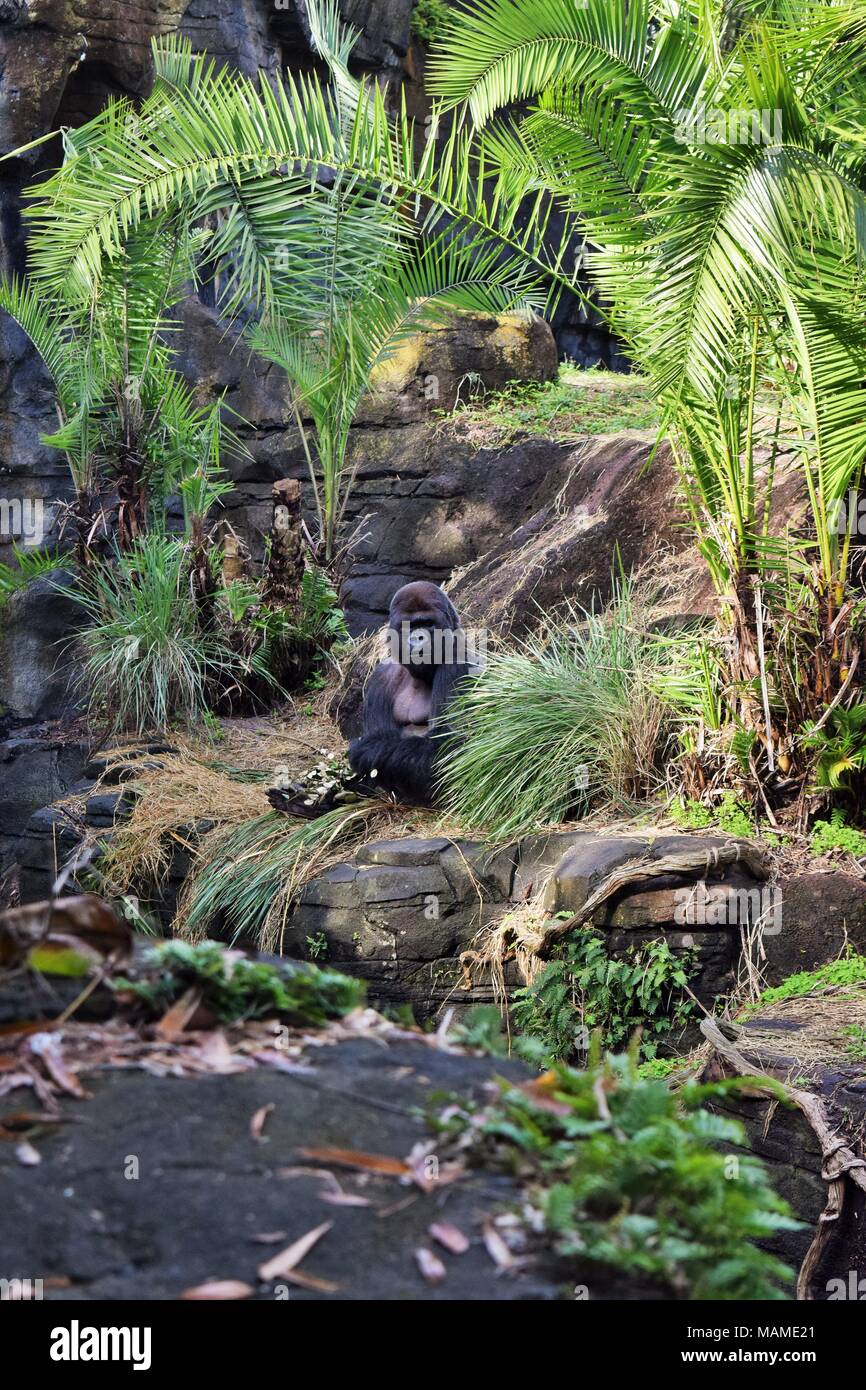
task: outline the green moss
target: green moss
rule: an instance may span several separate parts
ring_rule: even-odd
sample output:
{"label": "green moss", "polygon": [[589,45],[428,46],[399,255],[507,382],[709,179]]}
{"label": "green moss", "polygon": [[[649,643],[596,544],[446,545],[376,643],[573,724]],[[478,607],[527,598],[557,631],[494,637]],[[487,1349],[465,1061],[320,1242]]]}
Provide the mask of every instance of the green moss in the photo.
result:
{"label": "green moss", "polygon": [[761,1005],[776,1003],[786,999],[804,996],[818,990],[833,986],[853,985],[866,981],[866,957],[855,953],[845,958],[837,960],[812,971],[800,972],[789,977],[778,986],[765,990],[756,1005],[750,1005],[748,1011],[752,1012]]}

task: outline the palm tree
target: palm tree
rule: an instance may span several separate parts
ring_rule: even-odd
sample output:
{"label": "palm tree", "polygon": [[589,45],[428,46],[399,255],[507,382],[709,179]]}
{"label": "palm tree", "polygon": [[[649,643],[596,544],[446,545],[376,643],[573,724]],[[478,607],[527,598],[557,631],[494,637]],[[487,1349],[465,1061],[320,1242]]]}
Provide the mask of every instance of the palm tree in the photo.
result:
{"label": "palm tree", "polygon": [[[431,86],[447,107],[459,108],[482,130],[498,177],[540,184],[578,216],[591,248],[588,270],[633,358],[654,382],[676,450],[685,498],[727,616],[729,697],[733,720],[760,738],[765,773],[775,773],[779,752],[787,763],[795,731],[820,709],[859,693],[851,678],[862,651],[862,604],[849,584],[850,529],[838,526],[841,503],[861,477],[866,448],[866,336],[863,265],[866,248],[866,168],[863,151],[866,98],[866,16],[851,0],[753,0],[737,7],[724,0],[584,0],[475,0],[452,26],[431,63]],[[810,503],[811,534],[803,540],[772,536],[774,464],[783,446],[796,455]],[[517,101],[526,105],[520,118],[497,114]]]}
{"label": "palm tree", "polygon": [[[865,212],[863,147],[865,18],[854,0],[582,0],[472,0],[456,14],[430,67],[439,103],[429,138],[421,141],[404,111],[390,118],[379,89],[353,83],[346,65],[351,40],[338,27],[335,0],[311,6],[334,80],[327,86],[306,75],[256,83],[192,56],[179,41],[157,44],[155,92],[139,113],[121,102],[96,119],[60,171],[35,188],[31,262],[40,281],[77,303],[89,304],[132,229],[166,209],[219,220],[210,251],[222,266],[229,312],[256,311],[259,337],[294,373],[300,396],[313,396],[296,308],[307,296],[322,305],[321,194],[330,186],[330,209],[356,199],[366,224],[401,228],[401,250],[383,253],[381,285],[394,281],[391,254],[405,267],[444,254],[498,266],[501,286],[525,289],[527,263],[544,275],[553,293],[577,279],[569,249],[579,229],[612,326],[657,388],[678,460],[684,496],[727,617],[727,706],[735,726],[752,739],[763,779],[790,759],[801,722],[860,691],[861,608],[850,588],[850,534],[838,531],[839,503],[860,477],[866,445],[866,331],[862,313]],[[772,536],[773,470],[783,446],[795,452],[811,505],[810,536]],[[344,317],[315,366],[354,355]],[[325,457],[340,458],[341,425],[323,445]],[[549,246],[552,213],[564,212],[563,236]],[[339,277],[346,303],[356,303],[351,269]],[[450,132],[437,141],[437,121],[449,111]],[[366,314],[366,283],[356,288]]]}
{"label": "palm tree", "polygon": [[[404,114],[390,121],[378,88],[356,83],[346,66],[356,35],[339,22],[336,0],[310,8],[315,42],[331,67],[330,85],[306,76],[259,84],[193,55],[179,39],[155,45],[156,89],[139,113],[119,102],[84,128],[61,170],[38,186],[31,214],[30,265],[38,284],[84,313],[99,299],[131,233],[150,218],[172,213],[203,229],[201,249],[215,273],[222,315],[242,322],[252,346],[285,368],[309,465],[322,557],[332,561],[353,477],[345,462],[350,426],[372,376],[409,334],[439,322],[450,310],[530,314],[543,306],[544,295],[529,267],[535,254],[556,274],[555,260],[542,247],[552,199],[541,193],[538,214],[518,229],[519,196],[501,189],[493,209],[480,189],[450,167],[455,151],[469,140],[456,129],[448,141],[451,154],[439,162],[433,138],[415,155],[415,130]],[[69,236],[73,206],[78,230]],[[442,226],[441,210],[456,214]]]}
{"label": "palm tree", "polygon": [[[164,528],[164,505],[169,494],[182,493],[190,532],[196,533],[206,512],[226,486],[220,475],[220,446],[228,436],[217,407],[199,408],[183,378],[171,365],[170,333],[175,325],[170,313],[193,274],[199,240],[180,220],[163,213],[138,225],[100,279],[98,291],[88,302],[52,295],[37,279],[28,284],[14,279],[0,283],[0,307],[16,320],[33,343],[52,379],[59,427],[42,441],[65,453],[76,495],[73,510],[79,563],[85,570],[110,531],[109,510],[114,511],[118,545],[128,550],[155,520]],[[229,432],[229,446],[239,447]]]}

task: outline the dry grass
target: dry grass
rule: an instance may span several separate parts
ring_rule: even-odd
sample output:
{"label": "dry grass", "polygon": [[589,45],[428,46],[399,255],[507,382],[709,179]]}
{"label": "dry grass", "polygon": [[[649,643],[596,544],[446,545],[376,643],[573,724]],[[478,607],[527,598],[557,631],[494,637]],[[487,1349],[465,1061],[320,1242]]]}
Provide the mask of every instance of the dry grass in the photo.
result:
{"label": "dry grass", "polygon": [[[136,771],[141,761],[139,744],[118,744],[108,752],[107,776],[120,770],[134,773],[124,779],[124,786],[134,797],[131,815],[116,826],[100,867],[120,893],[143,881],[158,886],[164,881],[177,846],[201,856],[212,833],[262,815],[267,809],[266,790],[276,779],[278,768],[292,780],[300,776],[325,753],[340,755],[345,744],[335,724],[319,710],[309,715],[296,715],[290,723],[264,718],[224,721],[222,738],[218,745],[183,736],[173,739],[178,753],[159,755],[158,764]],[[202,836],[195,827],[207,824],[210,834]]]}

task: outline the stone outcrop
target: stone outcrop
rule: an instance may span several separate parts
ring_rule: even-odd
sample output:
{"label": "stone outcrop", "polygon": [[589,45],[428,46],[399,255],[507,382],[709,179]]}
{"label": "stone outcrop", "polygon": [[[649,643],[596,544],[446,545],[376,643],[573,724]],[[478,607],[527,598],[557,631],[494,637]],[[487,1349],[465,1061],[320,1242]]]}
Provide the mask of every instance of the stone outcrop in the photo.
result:
{"label": "stone outcrop", "polygon": [[[500,390],[510,381],[550,380],[557,370],[556,348],[549,328],[542,320],[458,316],[442,329],[414,337],[380,374],[362,407],[350,438],[348,468],[358,468],[347,512],[347,528],[357,530],[353,564],[342,595],[353,632],[373,629],[383,621],[392,593],[409,579],[428,578],[440,584],[503,538],[552,495],[562,448],[542,440],[528,440],[504,451],[478,451],[466,444],[455,445],[437,426],[436,412],[452,409],[465,374],[471,370],[490,392]],[[272,482],[279,477],[297,477],[308,499],[307,465],[282,372],[253,355],[239,338],[225,333],[210,310],[193,299],[185,306],[179,364],[203,403],[221,397],[244,420],[256,422],[253,430],[240,430],[251,456],[228,464],[237,489],[226,505],[226,517],[256,553],[270,520]]]}
{"label": "stone outcrop", "polygon": [[[500,635],[519,635],[538,623],[539,613],[554,611],[565,599],[588,608],[610,596],[614,574],[620,565],[627,575],[652,560],[657,568],[665,557],[684,550],[686,542],[672,461],[667,445],[655,451],[654,436],[631,433],[616,436],[596,435],[552,454],[545,495],[536,511],[461,572],[449,590],[458,608],[473,621],[482,621]],[[700,586],[689,595],[689,604],[709,601],[709,587],[702,572]]]}
{"label": "stone outcrop", "polygon": [[[43,1279],[45,1299],[79,1300],[177,1299],[185,1290],[217,1277],[245,1280],[262,1300],[274,1301],[274,1283],[260,1285],[256,1269],[279,1250],[326,1221],[333,1226],[304,1264],[306,1272],[333,1285],[329,1299],[546,1300],[560,1297],[561,1274],[552,1258],[536,1262],[518,1278],[500,1278],[483,1242],[483,1221],[500,1206],[519,1198],[517,1181],[481,1169],[449,1187],[444,1216],[441,1191],[406,1187],[392,1177],[339,1173],[342,1189],[356,1197],[355,1205],[328,1202],[329,1184],[299,1151],[326,1145],[403,1160],[430,1135],[422,1120],[431,1092],[463,1094],[479,1100],[492,1075],[528,1076],[518,1063],[449,1053],[410,1037],[403,1041],[359,1040],[312,1048],[302,1065],[182,1079],[118,1070],[86,1079],[90,1099],[62,1101],[64,1123],[38,1139],[43,1163],[28,1169],[15,1160],[13,1144],[0,1145],[0,1169],[9,1219],[4,1221],[3,1274]],[[466,1234],[470,1247],[458,1257],[439,1250],[447,1272],[439,1285],[424,1282],[414,1251],[430,1244],[429,1226],[445,1219]],[[250,1134],[250,1118],[265,1107],[268,1118],[263,1143]],[[292,1303],[325,1295],[291,1285]],[[594,1281],[594,1297],[612,1294],[611,1281]],[[138,1156],[138,1181],[129,1181],[128,1154]],[[0,1110],[21,1109],[21,1092],[6,1100]],[[265,1232],[286,1232],[280,1243],[261,1244]]]}

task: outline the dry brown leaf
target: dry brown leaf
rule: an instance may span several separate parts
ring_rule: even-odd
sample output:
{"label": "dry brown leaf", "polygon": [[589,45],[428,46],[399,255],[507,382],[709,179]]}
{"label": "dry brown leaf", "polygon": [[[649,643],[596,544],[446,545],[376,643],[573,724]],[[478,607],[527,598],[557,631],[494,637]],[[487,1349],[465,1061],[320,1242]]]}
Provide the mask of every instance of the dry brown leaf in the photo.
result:
{"label": "dry brown leaf", "polygon": [[242,1281],[226,1279],[210,1281],[190,1288],[181,1293],[180,1299],[190,1301],[234,1301],[252,1297],[255,1291],[252,1286]]}
{"label": "dry brown leaf", "polygon": [[421,1274],[428,1283],[437,1284],[443,1281],[446,1276],[446,1269],[440,1258],[427,1248],[422,1247],[416,1249],[414,1253]]}
{"label": "dry brown leaf", "polygon": [[299,1270],[290,1270],[283,1277],[286,1281],[308,1290],[325,1293],[333,1293],[338,1291],[340,1286],[330,1281],[306,1274]]}
{"label": "dry brown leaf", "polygon": [[156,1025],[154,1031],[156,1036],[163,1041],[172,1041],[179,1037],[196,1012],[201,1002],[202,996],[202,988],[193,986],[186,990],[182,996],[171,1006]]}
{"label": "dry brown leaf", "polygon": [[34,1034],[30,1039],[28,1046],[32,1054],[40,1059],[47,1073],[60,1089],[70,1095],[80,1099],[86,1098],[87,1094],[77,1076],[69,1070],[62,1055],[59,1036],[48,1032]]}
{"label": "dry brown leaf", "polygon": [[368,1153],[359,1151],[328,1147],[304,1148],[298,1150],[301,1157],[333,1164],[337,1166],[357,1169],[392,1176],[409,1177],[411,1170],[407,1162],[385,1155]]}
{"label": "dry brown leaf", "polygon": [[260,1266],[258,1270],[259,1277],[265,1282],[287,1277],[313,1247],[333,1226],[333,1222],[326,1222],[305,1234],[284,1250]]}
{"label": "dry brown leaf", "polygon": [[268,1117],[275,1108],[275,1103],[267,1103],[259,1108],[253,1115],[250,1122],[250,1135],[253,1140],[260,1143],[264,1143],[268,1142],[267,1137],[263,1135],[263,1128]]}
{"label": "dry brown leaf", "polygon": [[429,1235],[452,1254],[463,1254],[470,1248],[470,1241],[458,1228],[447,1222],[433,1223],[429,1228]]}
{"label": "dry brown leaf", "polygon": [[101,957],[117,953],[118,959],[125,959],[131,950],[132,932],[130,925],[119,918],[110,905],[96,894],[84,894],[22,906],[0,913],[0,960],[9,961],[20,957],[39,942],[64,940],[94,949]]}

